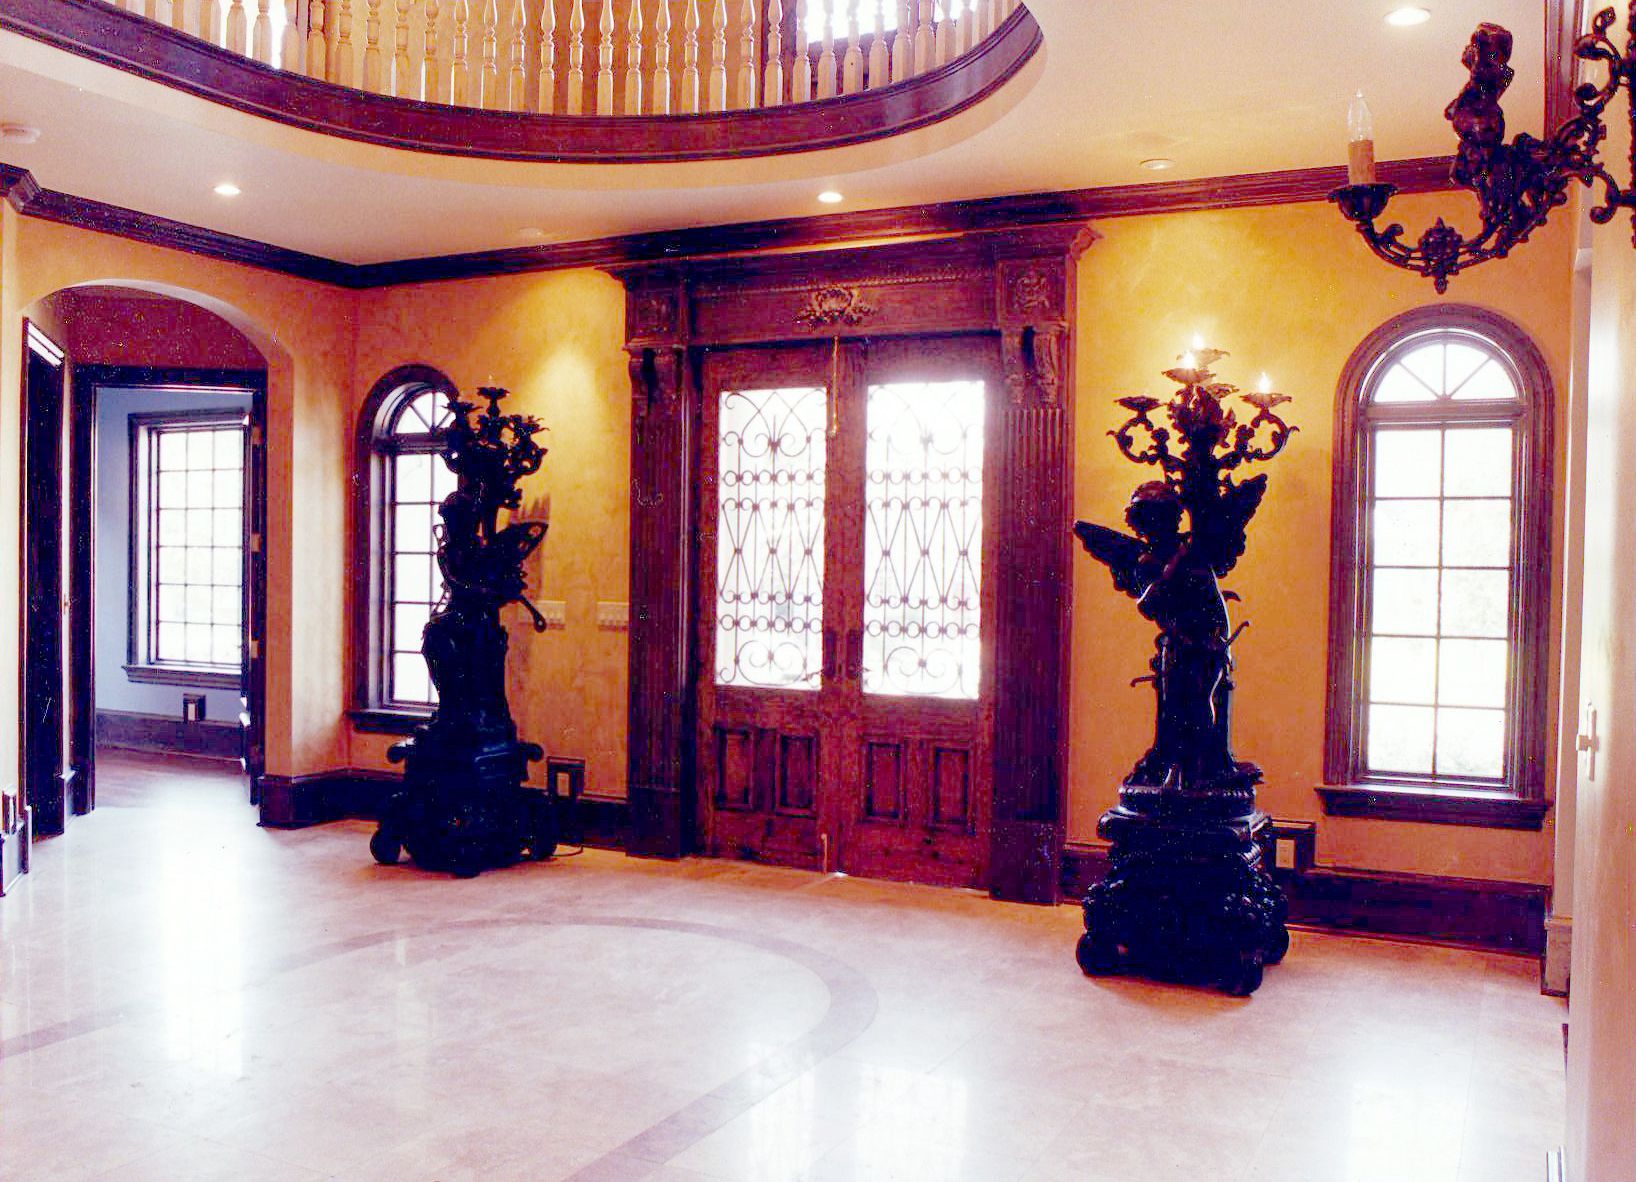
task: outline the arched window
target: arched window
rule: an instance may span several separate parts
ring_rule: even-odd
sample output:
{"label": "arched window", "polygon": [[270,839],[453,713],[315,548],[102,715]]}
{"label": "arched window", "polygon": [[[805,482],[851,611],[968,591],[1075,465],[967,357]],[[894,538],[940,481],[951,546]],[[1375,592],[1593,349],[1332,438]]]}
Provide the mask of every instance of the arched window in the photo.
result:
{"label": "arched window", "polygon": [[1526,335],[1501,317],[1475,308],[1440,306],[1398,316],[1369,337],[1350,359],[1337,397],[1328,736],[1323,794],[1330,813],[1537,828],[1543,813],[1552,461],[1552,394],[1546,365]]}
{"label": "arched window", "polygon": [[364,406],[359,428],[357,481],[360,491],[354,588],[368,600],[353,614],[361,633],[354,638],[358,706],[353,719],[364,728],[405,731],[435,705],[435,694],[420,650],[422,630],[444,587],[436,564],[434,528],[438,504],[455,488],[455,478],[438,454],[442,431],[451,419],[445,396],[454,389],[447,377],[431,367],[413,365],[396,368],[377,382]]}

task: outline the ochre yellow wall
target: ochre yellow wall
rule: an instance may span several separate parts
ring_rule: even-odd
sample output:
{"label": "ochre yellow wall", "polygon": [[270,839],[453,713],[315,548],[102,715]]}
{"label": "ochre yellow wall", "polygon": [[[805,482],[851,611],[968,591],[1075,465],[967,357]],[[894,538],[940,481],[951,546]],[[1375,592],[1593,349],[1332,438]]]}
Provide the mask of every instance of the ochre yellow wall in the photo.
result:
{"label": "ochre yellow wall", "polygon": [[[531,598],[566,603],[566,628],[535,635],[520,606],[504,613],[513,645],[508,669],[513,710],[522,736],[543,745],[548,755],[586,759],[588,792],[624,796],[627,636],[596,626],[597,602],[625,603],[628,597],[630,387],[623,350],[624,297],[620,284],[598,271],[571,271],[383,289],[364,293],[355,377],[348,404],[349,432],[371,387],[386,371],[411,361],[434,365],[468,393],[479,385],[498,384],[514,391],[505,408],[536,415],[549,430],[540,437],[550,451],[539,474],[526,481],[523,517],[550,517],[550,532],[527,568]],[[351,739],[352,766],[382,767],[389,738],[358,732]],[[543,784],[543,765],[532,777]]]}
{"label": "ochre yellow wall", "polygon": [[[149,286],[193,299],[243,329],[269,359],[271,456],[269,771],[288,774],[342,767],[383,767],[387,739],[348,727],[352,595],[350,463],[357,413],[373,381],[396,365],[418,361],[441,368],[464,390],[492,380],[515,390],[511,407],[538,415],[549,428],[545,469],[528,485],[525,515],[550,515],[551,531],[528,573],[535,598],[567,601],[567,629],[535,635],[511,612],[513,702],[521,732],[555,755],[585,757],[591,792],[623,794],[627,635],[596,627],[596,604],[627,599],[630,412],[620,285],[597,271],[558,272],[351,292],[28,219],[6,212],[0,235],[5,374],[20,372],[19,314],[31,303],[65,286],[102,280]],[[1327,204],[1108,219],[1080,266],[1076,515],[1117,525],[1128,491],[1142,475],[1119,458],[1105,432],[1119,419],[1112,399],[1131,392],[1166,393],[1159,371],[1196,332],[1232,352],[1220,372],[1246,386],[1264,369],[1297,400],[1288,409],[1302,431],[1277,463],[1244,560],[1229,581],[1252,625],[1239,644],[1238,751],[1268,773],[1262,802],[1277,817],[1319,819],[1321,861],[1354,867],[1549,882],[1551,834],[1324,818],[1313,788],[1322,776],[1332,405],[1342,364],[1366,334],[1395,313],[1437,300],[1429,283],[1380,264]],[[1086,841],[1144,743],[1151,723],[1151,692],[1126,685],[1146,668],[1152,632],[1089,557],[1075,556],[1069,837]],[[1570,245],[1566,224],[1550,226],[1511,258],[1456,278],[1451,298],[1504,312],[1534,337],[1564,391],[1570,331]],[[0,613],[16,611],[16,448],[0,443]],[[1399,199],[1396,215],[1416,226],[1455,201],[1449,196]],[[0,406],[0,440],[16,438],[17,379],[8,376]],[[0,710],[15,718],[15,681],[0,680]],[[0,733],[0,760],[15,768],[15,733]],[[0,636],[0,661],[16,662],[15,636]]]}
{"label": "ochre yellow wall", "polygon": [[[1222,378],[1248,389],[1265,370],[1277,389],[1296,397],[1284,410],[1301,431],[1270,467],[1270,489],[1250,531],[1247,553],[1224,585],[1244,596],[1233,615],[1252,623],[1234,648],[1238,664],[1235,722],[1237,755],[1260,764],[1266,774],[1261,806],[1279,818],[1319,820],[1319,861],[1346,866],[1538,882],[1549,882],[1550,834],[1474,828],[1325,817],[1313,786],[1321,782],[1324,736],[1333,414],[1337,382],[1348,357],[1368,333],[1398,312],[1439,300],[1430,282],[1379,262],[1330,204],[1309,204],[1106,220],[1080,266],[1075,507],[1078,517],[1120,527],[1128,492],[1151,474],[1124,461],[1106,432],[1125,417],[1113,399],[1138,392],[1165,398],[1174,387],[1160,374],[1197,333],[1232,354],[1215,367]],[[1115,802],[1117,786],[1151,738],[1152,690],[1127,684],[1146,671],[1153,631],[1098,563],[1076,553],[1071,700],[1069,839],[1092,839],[1098,815]],[[1510,258],[1456,277],[1447,298],[1503,312],[1531,335],[1550,364],[1563,406],[1570,344],[1571,253],[1569,219],[1565,213]],[[1395,200],[1391,212],[1415,231],[1457,201],[1446,194]]]}
{"label": "ochre yellow wall", "polygon": [[[19,216],[5,208],[0,271],[0,441],[0,619],[17,619],[18,427],[21,322],[25,309],[67,286],[111,282],[161,291],[205,306],[245,333],[266,358],[268,367],[269,537],[267,771],[291,774],[338,766],[344,759],[342,653],[347,414],[358,296],[336,288]],[[0,775],[14,780],[18,763],[16,729],[0,727]],[[17,718],[17,678],[0,678],[0,717]],[[0,630],[0,668],[17,668],[18,655],[15,629]],[[295,555],[300,555],[299,579],[293,576]]]}

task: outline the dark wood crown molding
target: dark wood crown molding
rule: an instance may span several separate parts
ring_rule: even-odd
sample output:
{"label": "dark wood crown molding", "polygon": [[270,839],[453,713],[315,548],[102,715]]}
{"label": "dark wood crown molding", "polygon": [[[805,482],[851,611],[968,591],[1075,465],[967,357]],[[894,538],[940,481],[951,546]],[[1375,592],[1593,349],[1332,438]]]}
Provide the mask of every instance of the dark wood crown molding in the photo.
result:
{"label": "dark wood crown molding", "polygon": [[[587,241],[362,264],[340,262],[41,187],[27,170],[0,162],[0,193],[22,214],[348,288],[368,288],[580,268],[606,268],[643,262],[678,261],[775,249],[816,248],[895,236],[960,235],[1137,215],[1323,201],[1331,190],[1345,183],[1344,165],[1161,183],[1070,190],[615,236]],[[1454,190],[1448,174],[1452,158],[1434,157],[1382,163],[1380,177],[1411,193]]]}
{"label": "dark wood crown molding", "polygon": [[65,51],[247,113],[302,129],[395,148],[449,155],[543,162],[626,163],[730,159],[835,148],[880,139],[940,122],[983,100],[1015,75],[1039,49],[1044,37],[1027,8],[1018,8],[992,36],[956,60],[912,79],[875,90],[820,102],[678,116],[576,116],[479,110],[374,94],[270,67],[100,0],[8,0],[0,9],[0,26]]}

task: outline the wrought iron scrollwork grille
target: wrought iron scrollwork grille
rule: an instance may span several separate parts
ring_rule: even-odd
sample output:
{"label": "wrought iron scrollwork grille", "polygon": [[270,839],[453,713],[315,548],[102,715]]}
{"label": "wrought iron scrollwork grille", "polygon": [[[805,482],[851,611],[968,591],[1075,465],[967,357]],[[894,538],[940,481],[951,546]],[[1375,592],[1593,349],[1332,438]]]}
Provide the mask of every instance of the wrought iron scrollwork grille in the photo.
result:
{"label": "wrought iron scrollwork grille", "polygon": [[980,380],[876,385],[868,389],[866,469],[863,690],[867,693],[963,699],[978,698],[981,662],[982,489],[985,386]]}
{"label": "wrought iron scrollwork grille", "polygon": [[815,387],[724,391],[720,403],[717,544],[715,681],[720,685],[809,690],[821,688],[827,390]]}

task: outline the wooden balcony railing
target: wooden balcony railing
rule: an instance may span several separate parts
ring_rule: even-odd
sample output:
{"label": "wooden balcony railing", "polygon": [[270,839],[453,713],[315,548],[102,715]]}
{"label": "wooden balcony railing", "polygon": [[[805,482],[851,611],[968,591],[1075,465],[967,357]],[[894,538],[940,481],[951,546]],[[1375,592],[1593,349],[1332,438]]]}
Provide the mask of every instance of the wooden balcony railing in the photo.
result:
{"label": "wooden balcony railing", "polygon": [[257,62],[376,94],[486,110],[593,116],[663,115],[737,111],[846,96],[901,83],[955,61],[988,40],[1019,5],[1018,0],[554,0],[546,5],[534,0],[124,0],[119,6]]}
{"label": "wooden balcony railing", "polygon": [[840,147],[926,125],[974,105],[1017,73],[1043,42],[1039,27],[1018,0],[551,0],[168,0],[3,0],[0,27],[235,108],[302,128],[412,150],[518,160],[620,162],[719,159]]}

